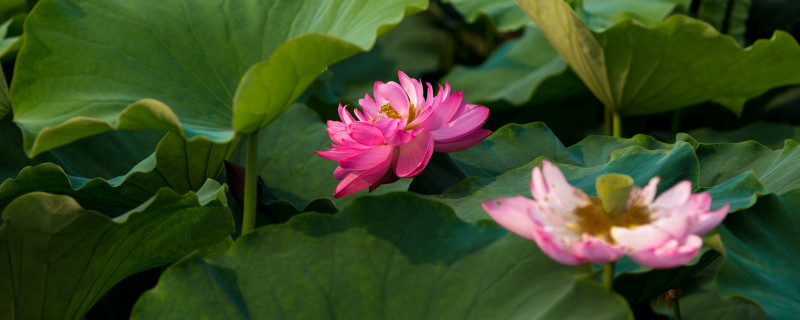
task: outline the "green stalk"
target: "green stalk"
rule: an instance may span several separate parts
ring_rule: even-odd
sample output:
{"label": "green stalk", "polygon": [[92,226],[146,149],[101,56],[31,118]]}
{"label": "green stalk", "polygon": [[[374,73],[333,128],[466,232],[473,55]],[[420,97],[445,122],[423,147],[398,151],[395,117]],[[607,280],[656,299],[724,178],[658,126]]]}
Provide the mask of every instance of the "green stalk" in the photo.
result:
{"label": "green stalk", "polygon": [[681,320],[681,316],[679,302],[679,298],[673,298],[672,301],[672,307],[673,315],[675,320]]}
{"label": "green stalk", "polygon": [[611,117],[612,112],[609,108],[605,108],[603,113],[604,117],[604,135],[609,136],[613,135],[612,134],[612,115]]}
{"label": "green stalk", "polygon": [[622,136],[622,129],[621,120],[617,112],[612,112],[613,120],[613,136],[616,137],[621,138]]}
{"label": "green stalk", "polygon": [[611,262],[604,265],[603,283],[603,287],[610,291],[613,291],[613,285],[615,269],[615,262]]}
{"label": "green stalk", "polygon": [[247,140],[245,175],[245,186],[244,195],[243,216],[242,229],[241,236],[253,231],[255,224],[255,219],[257,203],[257,176],[258,142],[258,131],[257,131],[248,135]]}

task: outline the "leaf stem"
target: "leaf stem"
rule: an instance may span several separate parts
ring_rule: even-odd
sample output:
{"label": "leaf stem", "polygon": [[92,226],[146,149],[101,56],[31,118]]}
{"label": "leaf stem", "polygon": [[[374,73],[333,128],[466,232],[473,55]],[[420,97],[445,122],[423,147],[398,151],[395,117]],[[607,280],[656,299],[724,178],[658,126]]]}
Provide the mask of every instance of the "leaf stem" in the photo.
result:
{"label": "leaf stem", "polygon": [[613,136],[619,138],[623,137],[622,136],[622,127],[621,120],[618,114],[618,113],[612,111],[613,123]]}
{"label": "leaf stem", "polygon": [[243,216],[242,229],[241,236],[253,231],[255,224],[255,219],[257,200],[257,174],[258,144],[258,131],[248,134],[247,141],[245,173],[245,186],[244,195]]}
{"label": "leaf stem", "polygon": [[603,282],[603,287],[610,291],[613,291],[613,285],[615,269],[615,262],[611,262],[604,265]]}
{"label": "leaf stem", "polygon": [[675,297],[677,298],[672,298],[672,307],[673,315],[675,320],[681,320],[681,315],[679,303],[679,298]]}

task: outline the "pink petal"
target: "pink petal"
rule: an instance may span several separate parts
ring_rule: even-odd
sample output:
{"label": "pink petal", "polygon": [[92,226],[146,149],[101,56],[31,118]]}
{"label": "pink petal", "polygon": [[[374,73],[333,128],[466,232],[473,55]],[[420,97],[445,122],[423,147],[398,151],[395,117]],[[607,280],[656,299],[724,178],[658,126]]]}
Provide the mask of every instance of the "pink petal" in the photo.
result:
{"label": "pink petal", "polygon": [[477,107],[470,110],[467,110],[461,117],[451,120],[440,128],[431,132],[436,141],[446,142],[450,142],[465,136],[471,133],[481,126],[485,122],[488,117],[489,112],[488,108],[482,107]]}
{"label": "pink petal", "polygon": [[389,103],[380,93],[379,88],[386,84],[379,81],[376,81],[373,88],[375,99],[375,103],[378,107],[379,108]]}
{"label": "pink petal", "polygon": [[358,143],[370,146],[380,145],[380,144],[384,143],[384,136],[380,129],[376,128],[372,123],[366,122],[355,122],[348,127],[348,131],[351,137]]}
{"label": "pink petal", "polygon": [[335,169],[333,174],[335,179],[338,180],[343,180],[351,171],[352,170],[347,170],[340,168],[342,167],[337,166],[337,168]]}
{"label": "pink petal", "polygon": [[395,146],[405,145],[414,139],[414,135],[406,131],[402,130],[397,130],[399,131],[395,131],[395,134],[386,140],[386,142]]}
{"label": "pink petal", "polygon": [[391,167],[391,156],[387,160],[371,169],[363,171],[352,171],[347,174],[337,186],[334,192],[334,197],[338,198],[355,193],[368,187],[381,179]]}
{"label": "pink petal", "polygon": [[597,264],[602,264],[612,262],[617,260],[625,253],[625,248],[621,246],[615,246],[597,238],[585,235],[582,241],[572,245],[572,252],[577,256],[581,257],[585,261]]}
{"label": "pink petal", "polygon": [[388,118],[382,118],[375,120],[374,125],[381,130],[384,136],[388,138],[396,134],[397,131],[403,131],[402,125],[402,121],[398,119]]}
{"label": "pink petal", "polygon": [[352,157],[363,151],[359,149],[341,148],[334,149],[325,151],[315,151],[318,155],[328,160],[337,161]]}
{"label": "pink petal", "polygon": [[664,192],[656,198],[652,205],[653,207],[657,207],[672,208],[676,207],[681,206],[688,200],[691,193],[691,182],[687,180],[678,183],[668,190]]}
{"label": "pink petal", "polygon": [[340,117],[345,124],[349,124],[355,121],[351,115],[346,109],[346,106],[342,106],[340,103],[338,109]]}
{"label": "pink petal", "polygon": [[387,160],[392,158],[392,154],[393,146],[389,145],[381,145],[366,150],[352,157],[340,161],[340,167],[347,170],[366,170],[374,168]]}
{"label": "pink petal", "polygon": [[437,97],[433,95],[433,89],[430,83],[426,83],[427,87],[427,97],[425,102],[425,106],[431,106],[435,100],[436,98]]}
{"label": "pink petal", "polygon": [[380,106],[376,104],[376,102],[368,95],[370,94],[365,94],[365,98],[359,100],[359,104],[362,108],[363,109],[365,114],[369,116],[374,118],[375,117],[379,114]]}
{"label": "pink petal", "polygon": [[659,177],[653,177],[644,188],[641,189],[637,187],[632,188],[628,206],[644,206],[644,207],[648,206],[652,203],[655,196],[657,190],[657,186],[660,180]]}
{"label": "pink petal", "polygon": [[414,79],[409,78],[406,74],[401,71],[398,71],[398,75],[400,83],[410,99],[410,102],[419,108],[420,107],[420,102],[424,103],[423,90],[422,84],[418,81]]}
{"label": "pink petal", "polygon": [[433,141],[430,135],[426,132],[422,132],[410,142],[404,145],[399,147],[399,154],[395,161],[394,166],[395,172],[397,176],[402,178],[411,177],[421,172],[427,164],[433,152]]}
{"label": "pink petal", "polygon": [[[532,176],[530,188],[531,188],[531,193],[536,201],[545,201],[547,194],[549,194],[549,190],[546,185],[544,180],[540,166],[535,166],[532,171]],[[543,160],[542,163],[546,162],[546,160]]]}
{"label": "pink petal", "polygon": [[443,152],[443,153],[460,151],[465,150],[474,146],[478,144],[482,141],[487,137],[492,134],[491,130],[479,128],[469,135],[465,136],[458,140],[451,142],[436,142],[434,149],[437,152]]}
{"label": "pink petal", "polygon": [[441,103],[435,104],[432,107],[434,113],[429,117],[424,125],[429,130],[434,131],[439,129],[450,121],[458,110],[460,105],[466,105],[466,103],[463,99],[463,94],[460,92],[456,92]]}
{"label": "pink petal", "polygon": [[693,259],[698,253],[703,243],[701,238],[695,235],[689,235],[682,244],[674,239],[666,243],[661,247],[640,251],[635,251],[627,255],[633,260],[643,266],[655,269],[659,269],[672,268],[684,265]]}
{"label": "pink petal", "polygon": [[674,214],[655,221],[649,224],[631,228],[613,227],[610,232],[617,244],[624,246],[633,251],[645,250],[663,246],[667,242],[676,239],[681,239],[685,238],[688,232],[688,222],[686,217],[678,214]]}
{"label": "pink petal", "polygon": [[506,229],[518,235],[534,241],[533,232],[536,223],[531,219],[530,211],[535,209],[537,203],[530,199],[520,196],[512,197],[500,198],[488,201],[482,202],[481,206],[489,215],[493,220]]}
{"label": "pink petal", "polygon": [[365,122],[370,120],[369,116],[364,115],[361,110],[357,109],[354,109],[353,111],[359,121],[365,121]]}
{"label": "pink petal", "polygon": [[409,103],[408,98],[405,92],[400,85],[394,82],[390,82],[378,87],[380,94],[389,102],[391,106],[403,119],[407,119],[409,114]]}
{"label": "pink petal", "polygon": [[379,180],[371,185],[370,185],[369,189],[369,193],[373,191],[378,187],[383,184],[390,184],[400,179],[391,171],[393,170],[386,170],[386,174]]}
{"label": "pink petal", "polygon": [[560,242],[554,239],[554,234],[547,232],[537,223],[537,225],[533,231],[533,237],[538,246],[546,255],[560,263],[567,265],[578,265],[586,263],[587,261],[569,252],[565,247],[567,244]]}
{"label": "pink petal", "polygon": [[548,202],[562,206],[555,212],[571,212],[577,207],[585,205],[588,198],[582,191],[569,184],[558,167],[548,161],[542,161],[542,170],[545,183],[549,192]]}
{"label": "pink petal", "polygon": [[723,221],[727,215],[727,214],[731,205],[727,204],[721,208],[717,210],[710,212],[706,212],[702,213],[690,218],[690,227],[688,232],[692,234],[698,235],[702,235],[708,232],[713,229]]}

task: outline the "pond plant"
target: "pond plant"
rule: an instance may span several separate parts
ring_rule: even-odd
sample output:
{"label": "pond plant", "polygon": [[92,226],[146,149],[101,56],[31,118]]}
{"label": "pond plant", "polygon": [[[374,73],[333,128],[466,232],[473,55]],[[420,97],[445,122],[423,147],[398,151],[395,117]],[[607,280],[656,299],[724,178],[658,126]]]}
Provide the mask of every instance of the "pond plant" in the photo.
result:
{"label": "pond plant", "polygon": [[800,245],[800,148],[800,90],[800,4],[763,0],[119,0],[7,0],[0,5],[0,319],[792,319],[800,310]]}

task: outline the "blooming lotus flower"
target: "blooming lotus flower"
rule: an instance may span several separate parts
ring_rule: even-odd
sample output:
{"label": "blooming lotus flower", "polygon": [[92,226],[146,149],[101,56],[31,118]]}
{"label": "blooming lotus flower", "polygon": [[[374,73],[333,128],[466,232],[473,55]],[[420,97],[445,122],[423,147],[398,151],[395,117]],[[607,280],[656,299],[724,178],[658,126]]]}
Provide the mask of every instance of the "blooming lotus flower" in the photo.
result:
{"label": "blooming lotus flower", "polygon": [[533,200],[522,196],[501,198],[484,202],[480,204],[496,222],[510,231],[536,242],[543,252],[556,261],[568,265],[591,263],[603,264],[615,261],[625,254],[640,265],[652,268],[671,268],[685,264],[694,258],[702,246],[701,236],[719,224],[727,214],[729,205],[710,212],[711,197],[707,192],[691,194],[691,181],[682,181],[655,198],[659,177],[652,178],[644,188],[633,186],[633,179],[624,175],[615,174],[598,177],[598,192],[600,198],[586,196],[584,192],[570,185],[557,167],[548,161],[542,161],[542,166],[533,168],[531,187]]}
{"label": "blooming lotus flower", "polygon": [[398,72],[400,82],[376,82],[374,86],[374,99],[367,94],[359,102],[362,110],[354,109],[355,118],[343,106],[339,105],[340,121],[328,121],[328,132],[333,142],[330,150],[317,152],[322,158],[340,162],[333,175],[336,179],[341,181],[335,189],[334,197],[342,197],[369,187],[371,192],[380,185],[393,182],[400,178],[417,176],[425,168],[433,152],[451,152],[463,150],[473,146],[491,134],[490,130],[479,128],[488,118],[488,108],[482,106],[467,104],[460,91],[451,94],[449,84],[439,88],[438,94],[434,96],[432,86],[427,82],[427,95],[421,82],[410,78],[402,72]]}

